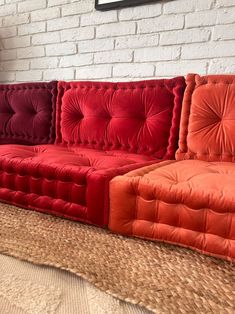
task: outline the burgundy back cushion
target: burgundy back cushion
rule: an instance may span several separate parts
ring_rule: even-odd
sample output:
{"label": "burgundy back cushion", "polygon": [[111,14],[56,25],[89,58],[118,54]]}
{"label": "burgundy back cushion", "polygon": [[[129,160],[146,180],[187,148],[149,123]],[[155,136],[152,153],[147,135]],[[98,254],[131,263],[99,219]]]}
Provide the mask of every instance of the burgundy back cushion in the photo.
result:
{"label": "burgundy back cushion", "polygon": [[152,155],[158,158],[174,158],[174,154],[177,146],[182,99],[185,86],[185,81],[183,77],[177,77],[179,78],[120,83],[96,82],[58,82],[58,88],[57,111],[57,143],[61,143],[71,145],[81,145],[89,148],[93,148],[105,150],[115,150],[119,149],[134,153]]}
{"label": "burgundy back cushion", "polygon": [[0,85],[0,144],[6,144],[10,143],[21,144],[34,144],[53,143],[55,139],[55,111],[57,92],[57,82],[52,82],[48,83],[28,83],[8,85]]}

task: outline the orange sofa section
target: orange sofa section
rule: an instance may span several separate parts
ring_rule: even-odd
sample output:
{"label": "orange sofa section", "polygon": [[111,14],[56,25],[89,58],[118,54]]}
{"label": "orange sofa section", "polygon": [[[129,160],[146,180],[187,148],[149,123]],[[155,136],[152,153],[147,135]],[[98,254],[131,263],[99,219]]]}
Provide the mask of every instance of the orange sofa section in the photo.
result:
{"label": "orange sofa section", "polygon": [[177,160],[162,162],[130,172],[125,175],[114,178],[110,183],[110,210],[109,229],[114,232],[137,237],[171,243],[194,249],[200,252],[225,259],[231,261],[235,261],[235,163],[233,163],[235,154],[235,76],[208,76],[202,77],[190,74],[187,78],[187,85],[183,103],[180,131],[179,149],[176,154]]}

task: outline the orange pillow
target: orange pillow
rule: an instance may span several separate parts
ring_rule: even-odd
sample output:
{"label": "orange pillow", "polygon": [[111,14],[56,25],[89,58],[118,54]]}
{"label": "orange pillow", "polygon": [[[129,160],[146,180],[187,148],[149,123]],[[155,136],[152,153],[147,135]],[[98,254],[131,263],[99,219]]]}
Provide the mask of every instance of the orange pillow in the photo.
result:
{"label": "orange pillow", "polygon": [[210,161],[235,161],[235,75],[216,75],[200,76],[196,74],[188,74],[186,81],[187,85],[184,96],[181,119],[180,132],[179,148],[176,153],[176,160],[189,159],[196,159]]}

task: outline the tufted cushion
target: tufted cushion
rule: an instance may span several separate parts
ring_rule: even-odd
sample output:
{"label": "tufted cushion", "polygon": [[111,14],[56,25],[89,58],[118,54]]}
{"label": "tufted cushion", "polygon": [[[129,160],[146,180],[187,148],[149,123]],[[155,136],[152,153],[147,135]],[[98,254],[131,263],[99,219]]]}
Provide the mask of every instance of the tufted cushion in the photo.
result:
{"label": "tufted cushion", "polygon": [[52,82],[50,83],[28,83],[8,85],[0,85],[0,144],[12,143],[23,144],[29,144],[52,143],[55,139],[55,110],[57,91],[57,82]]}
{"label": "tufted cushion", "polygon": [[186,88],[183,102],[182,115],[180,131],[180,135],[179,148],[176,154],[176,159],[197,159],[211,161],[235,161],[235,75],[213,75],[200,77],[199,75],[191,74],[187,76],[187,88]]}
{"label": "tufted cushion", "polygon": [[180,117],[182,97],[185,86],[185,82],[183,76],[168,80],[156,80],[122,83],[92,82],[59,82],[58,86],[57,119],[57,143],[85,146],[85,147],[106,150],[124,150],[133,153],[152,155],[157,158],[173,158],[177,146],[179,121]]}
{"label": "tufted cushion", "polygon": [[133,154],[121,151],[105,151],[76,147],[69,148],[56,145],[41,145],[33,146],[15,145],[0,145],[0,200],[6,202],[27,208],[33,209],[101,226],[107,225],[108,220],[109,200],[109,181],[116,175],[123,174],[134,169],[157,161],[149,156]]}
{"label": "tufted cushion", "polygon": [[133,171],[125,175],[114,178],[110,183],[110,213],[109,228],[114,232],[178,244],[195,249],[208,254],[235,261],[235,196],[234,192],[235,180],[235,164],[226,162],[209,162],[197,160],[185,160],[181,161],[166,161]]}

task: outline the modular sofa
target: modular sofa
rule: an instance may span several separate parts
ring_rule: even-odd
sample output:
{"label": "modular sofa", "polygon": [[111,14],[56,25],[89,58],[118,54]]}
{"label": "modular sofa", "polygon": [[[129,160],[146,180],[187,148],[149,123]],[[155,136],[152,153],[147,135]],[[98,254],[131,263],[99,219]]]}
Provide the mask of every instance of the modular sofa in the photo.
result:
{"label": "modular sofa", "polygon": [[[18,206],[49,213],[100,226],[107,226],[109,214],[109,182],[114,176],[124,174],[134,169],[155,163],[161,160],[174,158],[175,151],[177,147],[182,99],[186,81],[182,77],[166,80],[154,80],[126,83],[70,82],[0,85],[0,128],[2,136],[2,141],[0,147],[0,200]],[[58,94],[56,106],[55,101],[57,90]]]}
{"label": "modular sofa", "polygon": [[180,128],[179,148],[176,153],[176,160],[165,161],[136,170],[122,176],[118,176],[110,182],[110,212],[109,227],[111,231],[127,235],[162,241],[192,248],[204,253],[226,259],[230,261],[235,261],[235,129],[235,75],[213,76],[201,76],[192,74],[187,76],[187,85],[184,96]]}

